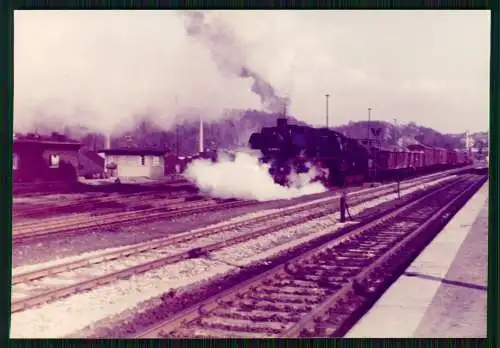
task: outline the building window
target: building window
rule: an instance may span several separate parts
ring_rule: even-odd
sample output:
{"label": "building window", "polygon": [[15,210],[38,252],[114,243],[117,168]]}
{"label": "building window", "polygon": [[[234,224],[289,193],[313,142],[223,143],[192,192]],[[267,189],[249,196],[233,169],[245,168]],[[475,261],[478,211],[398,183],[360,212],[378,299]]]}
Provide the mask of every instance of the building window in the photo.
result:
{"label": "building window", "polygon": [[51,154],[49,158],[49,167],[52,168],[58,168],[59,166],[59,162],[60,160],[59,155],[55,154]]}
{"label": "building window", "polygon": [[12,168],[13,170],[17,170],[19,165],[19,158],[17,154],[13,154],[13,161]]}
{"label": "building window", "polygon": [[145,156],[140,156],[140,164],[143,166],[145,166]]}
{"label": "building window", "polygon": [[154,156],[153,159],[153,165],[157,166],[160,165],[160,157],[158,156]]}

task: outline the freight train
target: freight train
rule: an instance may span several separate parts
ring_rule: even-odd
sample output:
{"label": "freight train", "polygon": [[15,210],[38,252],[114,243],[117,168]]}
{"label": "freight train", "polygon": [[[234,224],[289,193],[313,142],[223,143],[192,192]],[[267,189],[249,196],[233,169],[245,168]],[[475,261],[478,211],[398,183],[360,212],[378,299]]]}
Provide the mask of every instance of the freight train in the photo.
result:
{"label": "freight train", "polygon": [[288,124],[287,118],[278,118],[276,127],[264,127],[260,132],[254,133],[250,136],[249,145],[252,149],[261,151],[261,162],[268,164],[270,173],[276,182],[282,185],[289,185],[292,173],[305,173],[313,166],[315,173],[312,179],[323,182],[326,186],[340,186],[361,183],[368,180],[382,180],[392,178],[396,175],[403,176],[424,172],[440,170],[470,164],[471,160],[466,151],[459,151],[435,148],[423,145],[413,145],[406,149],[391,149],[368,145],[327,128],[316,128]]}

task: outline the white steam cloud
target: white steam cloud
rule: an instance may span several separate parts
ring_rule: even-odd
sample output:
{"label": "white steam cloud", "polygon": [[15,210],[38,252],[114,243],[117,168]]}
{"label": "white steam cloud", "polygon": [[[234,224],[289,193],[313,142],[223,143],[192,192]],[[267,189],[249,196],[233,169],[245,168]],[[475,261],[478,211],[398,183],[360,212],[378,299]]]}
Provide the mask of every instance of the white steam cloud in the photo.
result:
{"label": "white steam cloud", "polygon": [[317,173],[315,169],[311,167],[307,173],[294,173],[290,175],[291,182],[290,187],[285,187],[275,183],[268,171],[269,165],[259,163],[258,157],[255,153],[248,150],[242,150],[237,152],[233,160],[226,155],[220,154],[217,162],[201,159],[196,160],[189,164],[184,174],[187,178],[196,184],[201,191],[209,194],[214,197],[223,198],[251,199],[261,201],[266,201],[278,199],[289,199],[305,195],[325,192],[326,188],[319,182],[311,182]]}
{"label": "white steam cloud", "polygon": [[221,73],[226,74],[230,74],[244,78],[250,78],[252,82],[251,90],[258,95],[263,106],[267,110],[274,113],[283,112],[286,107],[290,105],[290,98],[278,95],[274,87],[260,75],[248,68],[245,50],[239,39],[234,34],[232,28],[224,26],[223,22],[217,21],[217,17],[207,20],[205,12],[196,11],[188,11],[184,13],[186,20],[186,33],[190,36],[197,38],[211,52],[211,56]]}
{"label": "white steam cloud", "polygon": [[15,37],[14,48],[15,60],[14,127],[16,132],[31,132],[43,126],[52,130],[62,132],[65,126],[83,126],[91,130],[108,135],[128,130],[134,125],[136,119],[145,118],[153,119],[162,129],[169,129],[182,118],[197,120],[201,115],[207,121],[220,119],[226,109],[251,109],[262,108],[258,96],[251,92],[253,79],[223,76],[206,47],[186,38],[183,18],[173,11],[78,11],[17,11],[15,15]]}

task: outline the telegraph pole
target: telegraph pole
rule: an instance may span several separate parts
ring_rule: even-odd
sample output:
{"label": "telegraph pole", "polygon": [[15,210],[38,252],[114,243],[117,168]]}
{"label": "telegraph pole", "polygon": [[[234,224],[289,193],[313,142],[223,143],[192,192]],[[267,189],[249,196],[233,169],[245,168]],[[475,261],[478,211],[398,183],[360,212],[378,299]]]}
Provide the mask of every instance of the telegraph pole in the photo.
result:
{"label": "telegraph pole", "polygon": [[[400,177],[399,170],[396,174],[396,187],[398,199],[400,198]],[[394,118],[394,131],[395,145],[398,146],[397,141],[397,118]]]}
{"label": "telegraph pole", "polygon": [[326,100],[326,126],[328,129],[329,125],[329,96],[330,96],[329,94],[325,94]]}
{"label": "telegraph pole", "polygon": [[[179,128],[179,124],[177,123],[178,121],[176,120],[176,150],[177,158],[179,158],[180,154],[180,145]],[[178,95],[175,95],[175,109],[176,115],[177,117],[178,105]]]}
{"label": "telegraph pole", "polygon": [[397,118],[392,119],[394,120],[394,137],[395,145],[397,145]]}
{"label": "telegraph pole", "polygon": [[180,143],[179,139],[180,141],[179,132],[179,125],[176,125],[176,146],[177,158],[179,158],[180,154]]}
{"label": "telegraph pole", "polygon": [[370,106],[368,109],[368,115],[367,134],[367,143],[369,156],[368,163],[368,167],[370,179],[374,180],[373,169],[373,153],[372,148],[370,144],[370,132],[371,116],[371,112],[372,108]]}

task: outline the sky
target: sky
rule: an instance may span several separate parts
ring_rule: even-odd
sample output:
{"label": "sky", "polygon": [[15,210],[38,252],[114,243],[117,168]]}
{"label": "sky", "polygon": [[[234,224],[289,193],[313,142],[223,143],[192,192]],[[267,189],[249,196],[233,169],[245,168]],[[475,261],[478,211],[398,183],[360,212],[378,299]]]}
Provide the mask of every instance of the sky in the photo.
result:
{"label": "sky", "polygon": [[236,70],[244,66],[272,86],[277,96],[288,98],[287,113],[314,125],[325,125],[326,103],[325,94],[329,94],[329,114],[330,126],[367,119],[368,107],[372,108],[372,119],[403,123],[413,122],[447,133],[486,131],[489,127],[489,103],[490,11],[207,11],[202,14],[205,34],[197,35],[185,29],[190,13],[178,11],[16,11],[14,15],[14,126],[16,131],[31,130],[35,122],[51,122],[56,126],[79,124],[107,133],[130,123],[131,117],[150,114],[156,122],[168,128],[178,114],[186,110],[193,110],[209,120],[219,117],[226,108],[270,110],[252,90],[253,79],[239,76]]}

